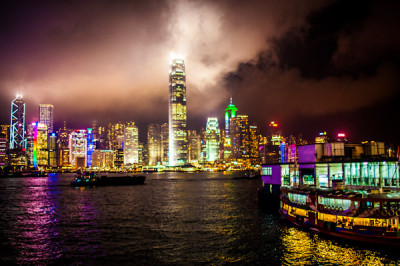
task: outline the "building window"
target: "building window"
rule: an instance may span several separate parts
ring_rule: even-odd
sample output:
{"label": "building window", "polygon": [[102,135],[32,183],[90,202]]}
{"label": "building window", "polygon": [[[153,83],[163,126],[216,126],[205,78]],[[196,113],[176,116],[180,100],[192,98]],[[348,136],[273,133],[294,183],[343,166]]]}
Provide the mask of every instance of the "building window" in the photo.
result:
{"label": "building window", "polygon": [[272,167],[262,167],[262,175],[267,176],[272,176]]}

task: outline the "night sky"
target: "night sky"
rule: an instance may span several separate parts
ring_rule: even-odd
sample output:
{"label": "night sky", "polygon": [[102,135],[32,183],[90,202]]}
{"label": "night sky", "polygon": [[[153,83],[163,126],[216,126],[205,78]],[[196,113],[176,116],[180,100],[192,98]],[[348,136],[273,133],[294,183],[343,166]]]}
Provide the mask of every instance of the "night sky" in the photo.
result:
{"label": "night sky", "polygon": [[139,124],[141,139],[145,135],[147,124],[168,122],[168,71],[171,52],[185,58],[187,78],[188,127],[195,129],[204,128],[207,116],[218,116],[222,127],[223,114],[231,96],[240,114],[246,114],[266,134],[269,121],[277,120],[284,134],[302,135],[308,140],[321,131],[326,131],[332,135],[344,131],[351,142],[377,140],[396,145],[400,143],[400,33],[400,1],[292,1],[286,0],[270,1],[62,1],[8,1],[0,3],[0,123],[9,123],[10,102],[21,92],[27,105],[27,122],[38,119],[38,103],[54,104],[56,124],[66,119],[70,127],[89,127],[95,119],[100,124],[121,121],[135,121]]}

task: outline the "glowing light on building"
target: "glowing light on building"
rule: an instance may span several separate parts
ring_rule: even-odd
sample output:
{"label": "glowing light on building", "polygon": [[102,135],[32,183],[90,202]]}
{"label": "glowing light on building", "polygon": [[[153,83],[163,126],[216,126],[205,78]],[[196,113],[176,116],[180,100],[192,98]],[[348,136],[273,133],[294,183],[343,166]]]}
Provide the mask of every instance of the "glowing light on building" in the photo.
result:
{"label": "glowing light on building", "polygon": [[281,163],[286,163],[287,161],[287,154],[286,143],[282,142],[280,144],[280,151],[281,159]]}
{"label": "glowing light on building", "polygon": [[37,142],[38,126],[38,122],[34,123],[33,124],[35,125],[34,130],[34,137],[33,154],[33,164],[35,169],[37,169]]}
{"label": "glowing light on building", "polygon": [[92,128],[88,128],[87,131],[87,158],[86,165],[87,167],[91,167],[92,165],[92,155],[94,150],[93,141],[93,135]]}
{"label": "glowing light on building", "polygon": [[271,140],[272,144],[277,146],[280,145],[281,141],[282,141],[282,137],[279,135],[273,135],[271,138]]}
{"label": "glowing light on building", "polygon": [[327,136],[327,132],[323,131],[325,132],[322,132],[318,133],[318,134],[315,138],[315,143],[328,143],[329,139],[328,134]]}
{"label": "glowing light on building", "polygon": [[169,76],[169,166],[183,165],[187,160],[187,156],[188,142],[186,126],[187,119],[186,110],[186,77],[184,61],[185,60],[174,58],[171,63],[171,68]]}
{"label": "glowing light on building", "polygon": [[339,133],[338,132],[336,141],[341,142],[347,142],[346,135],[345,133]]}
{"label": "glowing light on building", "polygon": [[269,125],[271,127],[278,127],[278,125],[275,121],[271,121]]}

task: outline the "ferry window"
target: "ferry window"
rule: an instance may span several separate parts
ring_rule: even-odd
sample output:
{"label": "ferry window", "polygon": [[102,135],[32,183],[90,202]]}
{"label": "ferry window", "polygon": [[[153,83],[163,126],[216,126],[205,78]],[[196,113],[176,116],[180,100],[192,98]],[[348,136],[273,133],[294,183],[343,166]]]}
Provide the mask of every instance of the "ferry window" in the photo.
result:
{"label": "ferry window", "polygon": [[287,165],[282,165],[281,168],[281,173],[282,181],[283,185],[290,185],[289,168],[289,166]]}
{"label": "ferry window", "polygon": [[273,175],[272,174],[272,167],[262,167],[262,175],[269,176]]}
{"label": "ferry window", "polygon": [[334,204],[332,204],[336,207],[340,206],[342,204],[338,204],[340,203],[340,200],[339,199],[335,199],[333,200]]}
{"label": "ferry window", "polygon": [[373,208],[373,206],[372,202],[367,201],[366,204],[367,207],[369,208]]}
{"label": "ferry window", "polygon": [[319,176],[319,181],[320,187],[327,187],[329,186],[328,182],[328,178],[327,175],[323,174]]}
{"label": "ferry window", "polygon": [[350,208],[351,201],[346,199],[344,199],[343,202],[343,210],[346,210]]}
{"label": "ferry window", "polygon": [[321,204],[325,204],[325,198],[321,197],[319,197],[319,203]]}
{"label": "ferry window", "polygon": [[314,185],[314,179],[313,175],[304,175],[303,178],[303,184]]}

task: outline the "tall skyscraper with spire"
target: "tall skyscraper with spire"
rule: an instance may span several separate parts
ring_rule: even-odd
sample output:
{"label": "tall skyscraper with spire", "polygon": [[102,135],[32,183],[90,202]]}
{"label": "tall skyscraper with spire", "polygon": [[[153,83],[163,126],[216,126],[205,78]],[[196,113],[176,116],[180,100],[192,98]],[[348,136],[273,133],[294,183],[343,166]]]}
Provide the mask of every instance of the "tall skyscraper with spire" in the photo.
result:
{"label": "tall skyscraper with spire", "polygon": [[186,164],[187,160],[188,146],[187,130],[186,96],[186,77],[184,60],[180,59],[172,59],[171,68],[169,76],[169,165],[173,166]]}
{"label": "tall skyscraper with spire", "polygon": [[224,146],[224,159],[228,159],[231,157],[232,139],[231,134],[230,123],[231,119],[236,117],[236,113],[238,109],[232,102],[232,98],[230,98],[230,103],[225,110],[225,127]]}
{"label": "tall skyscraper with spire", "polygon": [[10,133],[10,149],[26,149],[26,144],[27,144],[25,136],[25,104],[22,99],[22,95],[18,94],[16,98],[11,103],[11,110]]}
{"label": "tall skyscraper with spire", "polygon": [[229,138],[230,136],[230,119],[234,117],[236,117],[236,113],[238,110],[238,109],[232,102],[232,98],[230,98],[230,103],[226,109],[225,110],[225,138]]}
{"label": "tall skyscraper with spire", "polygon": [[50,104],[40,104],[39,107],[39,123],[47,125],[48,133],[53,133],[53,129],[54,111],[54,106]]}

